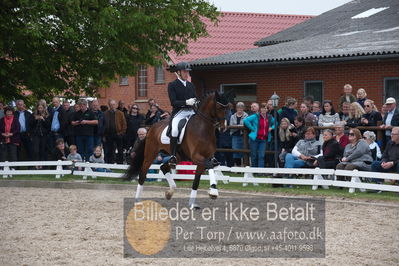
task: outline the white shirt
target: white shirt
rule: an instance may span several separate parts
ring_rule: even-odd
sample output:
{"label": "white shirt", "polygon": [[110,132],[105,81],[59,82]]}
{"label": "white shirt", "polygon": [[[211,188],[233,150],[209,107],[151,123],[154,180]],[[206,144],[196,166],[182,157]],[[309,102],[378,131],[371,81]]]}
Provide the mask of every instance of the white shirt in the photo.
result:
{"label": "white shirt", "polygon": [[185,80],[183,80],[179,78],[177,79],[180,80],[183,84],[186,88],[186,85],[187,81]]}

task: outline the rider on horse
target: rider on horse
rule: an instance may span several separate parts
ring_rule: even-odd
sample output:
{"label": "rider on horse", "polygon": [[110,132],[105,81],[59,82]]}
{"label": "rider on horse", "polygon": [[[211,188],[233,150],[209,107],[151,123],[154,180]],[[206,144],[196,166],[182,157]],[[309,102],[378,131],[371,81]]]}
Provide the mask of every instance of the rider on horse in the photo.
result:
{"label": "rider on horse", "polygon": [[168,93],[171,104],[173,108],[172,116],[172,120],[170,124],[171,127],[170,146],[171,157],[168,163],[174,165],[177,163],[176,155],[176,151],[178,139],[178,127],[179,121],[195,113],[193,107],[196,102],[196,92],[194,84],[187,80],[189,76],[189,71],[191,71],[190,63],[185,62],[181,62],[176,64],[175,71],[177,78],[176,80],[168,84]]}

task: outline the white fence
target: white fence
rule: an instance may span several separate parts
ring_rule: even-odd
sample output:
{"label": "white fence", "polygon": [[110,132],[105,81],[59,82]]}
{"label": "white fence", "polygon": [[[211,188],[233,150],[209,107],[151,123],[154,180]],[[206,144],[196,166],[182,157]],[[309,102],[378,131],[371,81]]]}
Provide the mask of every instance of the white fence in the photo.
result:
{"label": "white fence", "polygon": [[[349,192],[352,193],[357,189],[363,192],[367,190],[373,190],[399,192],[399,186],[395,185],[375,184],[364,181],[371,179],[392,180],[399,181],[399,174],[391,173],[382,173],[359,171],[355,170],[351,171],[327,169],[320,169],[296,168],[292,169],[284,168],[262,168],[240,167],[230,167],[220,166],[215,168],[216,180],[225,183],[231,182],[242,183],[246,187],[250,182],[254,185],[263,184],[309,185],[316,191],[320,185],[326,190],[331,186],[349,188]],[[80,176],[84,179],[90,178],[95,179],[98,177],[121,178],[124,174],[120,172],[105,172],[93,171],[97,168],[116,170],[126,170],[129,165],[87,163],[82,162],[73,164],[71,161],[42,161],[40,162],[0,162],[0,174],[5,178],[11,177],[17,175],[55,175],[56,178],[69,174]],[[160,165],[151,165],[151,170],[159,171],[159,173],[151,173],[147,174],[147,178],[152,178],[160,181],[165,178],[159,169]],[[181,180],[190,180],[194,179],[194,174],[174,174],[174,179]],[[276,175],[309,175],[309,179],[289,178],[276,178]],[[196,165],[178,165],[176,170],[196,170]],[[56,168],[53,170],[35,170],[35,166],[42,166],[48,168]],[[336,178],[344,176],[350,177],[350,181],[341,181]],[[273,177],[255,177],[255,174],[273,175]],[[29,167],[31,170],[16,170],[15,167]],[[200,178],[203,180],[209,180],[209,176],[205,174]],[[242,174],[244,177],[231,176],[231,173]]]}

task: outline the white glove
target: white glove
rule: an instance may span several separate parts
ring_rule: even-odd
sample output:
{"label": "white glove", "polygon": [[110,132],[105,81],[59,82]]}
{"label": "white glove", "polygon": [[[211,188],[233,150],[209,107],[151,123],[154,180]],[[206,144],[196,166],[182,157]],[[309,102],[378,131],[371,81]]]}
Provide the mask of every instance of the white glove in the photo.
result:
{"label": "white glove", "polygon": [[186,105],[191,106],[193,106],[196,102],[196,98],[191,98],[187,100],[186,101]]}

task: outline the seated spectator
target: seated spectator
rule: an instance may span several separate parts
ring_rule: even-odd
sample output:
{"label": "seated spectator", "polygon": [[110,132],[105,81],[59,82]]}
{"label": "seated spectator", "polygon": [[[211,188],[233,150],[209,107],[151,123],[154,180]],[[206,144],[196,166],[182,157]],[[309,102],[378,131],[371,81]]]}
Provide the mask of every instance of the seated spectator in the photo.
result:
{"label": "seated spectator", "polygon": [[312,106],[312,110],[311,110],[314,115],[315,115],[318,121],[319,118],[320,113],[321,115],[321,103],[318,101],[314,101],[314,102]]}
{"label": "seated spectator", "polygon": [[344,133],[344,122],[342,121],[338,121],[340,122],[336,122],[334,126],[335,131],[334,132],[336,141],[341,145],[342,153],[345,148],[348,143],[349,145],[349,140],[348,136]]}
{"label": "seated spectator", "polygon": [[316,140],[316,132],[313,127],[309,127],[305,133],[305,139],[299,140],[293,149],[292,153],[288,153],[285,158],[285,168],[301,168],[305,166],[313,166],[315,161],[318,156],[320,156],[321,148],[320,142]]}
{"label": "seated spectator", "polygon": [[294,128],[293,125],[290,125],[288,118],[282,118],[280,124],[278,131],[278,147],[280,147],[279,156],[279,163],[282,164],[281,167],[284,165],[285,161],[285,157],[287,153],[291,153],[297,141],[297,137],[294,136],[295,133],[290,130]]}
{"label": "seated spectator", "polygon": [[[391,139],[387,144],[386,146],[381,160],[375,161],[373,162],[371,166],[371,170],[374,172],[388,172],[399,173],[399,127],[394,127],[392,130],[391,135]],[[376,179],[374,180],[378,183],[382,183],[383,179]]]}
{"label": "seated spectator", "polygon": [[[233,126],[240,125],[244,125],[244,119],[248,117],[248,113],[244,112],[245,104],[242,102],[238,102],[236,105],[236,113],[233,114],[230,118],[230,125]],[[237,129],[230,129],[230,133],[232,137],[232,149],[236,150],[237,149],[243,149],[243,130]],[[241,153],[237,152],[233,153],[233,159],[236,166],[241,166],[242,162],[243,154]]]}
{"label": "seated spectator", "polygon": [[349,111],[351,104],[350,102],[345,102],[343,103],[342,104],[342,110],[339,114],[339,116],[341,120],[346,122],[349,118]]}
{"label": "seated spectator", "polygon": [[277,111],[279,120],[280,120],[285,117],[289,119],[290,123],[294,124],[294,120],[298,113],[296,109],[297,107],[297,102],[295,98],[289,97],[288,97],[286,101],[286,103],[278,112]]}
{"label": "seated spectator", "polygon": [[357,95],[357,102],[362,106],[360,107],[364,108],[364,104],[367,99],[367,95],[366,91],[362,88],[360,88],[359,90],[358,88]]}
{"label": "seated spectator", "polygon": [[139,128],[137,132],[138,138],[137,138],[135,143],[134,144],[130,149],[128,152],[129,156],[127,159],[128,163],[129,163],[131,159],[132,159],[136,156],[136,152],[139,147],[141,141],[142,142],[146,138],[147,132],[146,128]]}
{"label": "seated spectator", "polygon": [[316,126],[317,120],[316,116],[310,112],[309,107],[304,103],[303,102],[300,106],[300,112],[298,116],[302,117],[304,121],[306,127],[307,126]]}
{"label": "seated spectator", "polygon": [[351,128],[355,128],[361,125],[361,121],[362,117],[365,113],[364,109],[362,108],[358,102],[352,102],[349,111],[349,118],[347,121],[347,126]]}
{"label": "seated spectator", "polygon": [[329,169],[335,169],[336,166],[339,162],[339,160],[342,156],[342,150],[339,144],[336,140],[333,135],[334,131],[330,129],[326,129],[323,133],[323,140],[324,140],[322,148],[322,153],[323,155],[318,157],[314,164],[314,166],[319,166],[320,168]]}
{"label": "seated spectator", "polygon": [[76,145],[71,145],[69,148],[69,152],[70,152],[67,157],[67,160],[69,160],[73,162],[74,163],[78,162],[82,162],[83,161],[81,156],[78,152],[77,154],[77,149]]}
{"label": "seated spectator", "polygon": [[298,116],[294,119],[294,127],[293,127],[289,130],[292,132],[292,136],[296,138],[297,141],[305,138],[305,134],[306,128],[304,124],[304,120],[302,117]]}
{"label": "seated spectator", "polygon": [[20,124],[18,120],[14,116],[14,110],[10,107],[5,107],[4,112],[5,116],[0,119],[0,161],[17,161],[17,148],[21,145],[20,132]]}
{"label": "seated spectator", "polygon": [[365,102],[365,108],[364,106],[365,114],[363,114],[361,121],[361,125],[364,126],[378,126],[380,122],[381,124],[382,122],[382,118],[381,114],[377,111],[375,110],[375,106],[373,101],[369,99],[368,98]]}
{"label": "seated spectator", "polygon": [[376,138],[376,136],[374,132],[372,131],[367,131],[363,133],[363,137],[369,145],[370,150],[374,161],[379,160],[381,159],[382,155],[379,145],[375,142]]}
{"label": "seated spectator", "polygon": [[345,148],[343,156],[340,163],[337,165],[336,169],[345,170],[352,170],[356,169],[364,171],[370,171],[371,169],[372,158],[370,149],[368,143],[362,139],[362,136],[359,130],[355,128],[351,128],[349,134],[349,144]]}
{"label": "seated spectator", "polygon": [[339,112],[341,112],[344,110],[343,105],[344,102],[348,102],[349,104],[356,101],[356,97],[352,94],[352,86],[349,84],[345,84],[343,90],[344,91],[343,93],[340,97],[339,102]]}
{"label": "seated spectator", "polygon": [[[89,161],[91,163],[105,163],[104,159],[102,155],[102,150],[101,146],[96,146],[94,149],[93,154],[90,156]],[[111,170],[104,168],[93,168],[92,167],[93,171],[100,172],[111,172]]]}
{"label": "seated spectator", "polygon": [[53,152],[53,160],[57,160],[56,161],[60,160],[64,161],[67,160],[68,153],[69,153],[67,148],[66,148],[64,140],[61,138],[60,138],[56,140],[56,144],[55,149]]}
{"label": "seated spectator", "polygon": [[244,124],[250,131],[249,135],[250,141],[251,163],[251,167],[264,167],[264,161],[266,145],[266,140],[267,142],[269,132],[274,124],[274,118],[267,114],[267,104],[262,104],[261,108],[259,113],[254,114],[244,119]]}
{"label": "seated spectator", "polygon": [[156,164],[164,164],[168,163],[168,162],[170,158],[170,157],[167,153],[160,151],[162,152],[159,152],[156,158],[155,158],[153,163]]}

